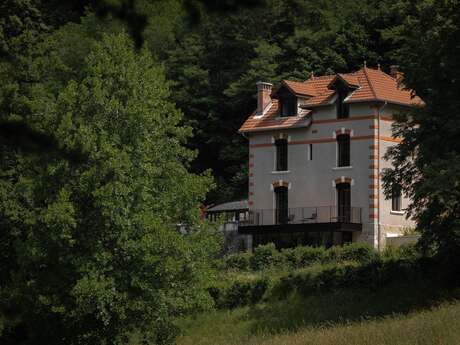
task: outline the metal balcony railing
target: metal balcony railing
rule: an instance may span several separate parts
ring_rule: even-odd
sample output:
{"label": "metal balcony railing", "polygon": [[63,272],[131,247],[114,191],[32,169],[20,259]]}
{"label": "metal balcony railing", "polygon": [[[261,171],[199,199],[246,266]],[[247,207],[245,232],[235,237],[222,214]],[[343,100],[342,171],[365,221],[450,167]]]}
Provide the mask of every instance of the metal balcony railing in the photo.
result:
{"label": "metal balcony railing", "polygon": [[351,223],[358,224],[362,223],[362,211],[361,207],[340,206],[320,206],[316,207],[308,207],[277,209],[266,209],[250,210],[247,219],[240,222],[239,226],[275,225],[289,224],[330,223]]}

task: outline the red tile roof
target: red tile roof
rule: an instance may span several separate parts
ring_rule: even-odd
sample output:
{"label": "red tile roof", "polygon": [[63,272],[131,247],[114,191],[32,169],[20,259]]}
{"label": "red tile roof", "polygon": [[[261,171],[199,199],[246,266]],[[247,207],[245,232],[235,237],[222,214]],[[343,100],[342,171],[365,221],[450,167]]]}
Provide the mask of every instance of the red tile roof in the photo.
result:
{"label": "red tile roof", "polygon": [[[303,96],[306,100],[302,107],[312,109],[318,106],[330,104],[329,103],[336,91],[329,87],[338,79],[342,79],[351,87],[355,88],[345,100],[346,103],[380,101],[407,106],[418,105],[424,102],[418,97],[413,95],[412,90],[407,90],[394,78],[380,70],[365,67],[357,71],[344,74],[328,75],[317,77],[312,77],[302,83],[298,82],[283,80],[281,84],[285,86],[298,96]],[[278,115],[278,101],[273,99],[271,108],[262,116],[255,116],[254,112],[245,122],[242,126],[239,131],[244,132],[257,131],[278,128],[296,127],[308,125],[309,121],[306,121],[306,116],[311,112],[306,110],[298,116],[280,118]]]}
{"label": "red tile roof", "polygon": [[297,82],[293,81],[284,80],[280,83],[285,86],[292,91],[295,95],[315,96],[316,94],[316,90],[313,86],[313,85],[303,82]]}
{"label": "red tile roof", "polygon": [[300,116],[279,117],[278,112],[278,100],[273,99],[271,108],[262,116],[256,116],[254,112],[245,122],[239,131],[244,132],[258,131],[274,129],[285,128],[290,128],[308,126],[310,122],[309,116],[308,115],[312,112],[309,110],[304,110]]}

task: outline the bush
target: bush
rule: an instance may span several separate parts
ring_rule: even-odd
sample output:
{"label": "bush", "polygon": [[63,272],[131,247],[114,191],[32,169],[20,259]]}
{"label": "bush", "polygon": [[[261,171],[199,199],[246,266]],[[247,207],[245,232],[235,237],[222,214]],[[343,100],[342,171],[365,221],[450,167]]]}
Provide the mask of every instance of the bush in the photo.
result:
{"label": "bush", "polygon": [[372,246],[366,243],[351,243],[353,244],[348,244],[341,247],[340,260],[343,261],[353,261],[361,263],[368,263],[374,260],[378,257],[378,254]]}
{"label": "bush", "polygon": [[325,253],[324,247],[297,246],[299,247],[284,249],[280,252],[283,259],[283,262],[293,268],[300,268],[304,267],[309,266],[315,263],[320,262],[323,260]]}
{"label": "bush", "polygon": [[[380,257],[374,253],[374,255],[365,255],[358,250],[348,248],[349,252],[339,257],[354,258],[354,260],[324,264],[324,263],[313,264],[307,268],[300,269],[278,278],[261,277],[253,280],[238,280],[229,285],[219,288],[215,287],[208,289],[218,308],[232,308],[255,304],[264,299],[271,298],[282,300],[295,293],[305,297],[317,294],[340,291],[351,288],[374,290],[395,281],[404,281],[414,279],[420,280],[424,277],[431,277],[437,268],[429,258],[405,259],[394,256]],[[295,251],[283,251],[291,257],[295,256]],[[351,256],[351,253],[358,252],[359,256]],[[333,250],[333,255],[337,255],[337,250]]]}
{"label": "bush", "polygon": [[254,251],[250,259],[250,267],[254,270],[261,270],[273,267],[283,261],[280,252],[279,253],[272,242],[270,244],[258,246]]}
{"label": "bush", "polygon": [[302,247],[297,247],[296,250],[298,256],[300,261],[299,260],[300,267],[304,267],[317,263],[321,262],[324,258],[326,251],[324,247],[313,247],[306,246]]}
{"label": "bush", "polygon": [[213,297],[217,308],[235,308],[241,306],[251,305],[260,302],[267,292],[271,287],[271,283],[269,279],[264,277],[259,279],[246,281],[236,281],[226,288],[222,287],[212,287],[208,289],[209,294]]}
{"label": "bush", "polygon": [[404,259],[412,260],[415,259],[422,257],[422,255],[420,251],[415,243],[411,244],[412,243],[408,243],[397,247],[393,246],[387,246],[383,252],[382,255],[383,258]]}
{"label": "bush", "polygon": [[238,253],[240,254],[235,254],[229,255],[224,258],[224,266],[226,269],[243,270],[241,271],[248,270],[250,266],[250,261],[251,253]]}
{"label": "bush", "polygon": [[332,246],[326,250],[322,259],[322,263],[329,263],[333,262],[337,263],[341,261],[342,248],[338,246]]}

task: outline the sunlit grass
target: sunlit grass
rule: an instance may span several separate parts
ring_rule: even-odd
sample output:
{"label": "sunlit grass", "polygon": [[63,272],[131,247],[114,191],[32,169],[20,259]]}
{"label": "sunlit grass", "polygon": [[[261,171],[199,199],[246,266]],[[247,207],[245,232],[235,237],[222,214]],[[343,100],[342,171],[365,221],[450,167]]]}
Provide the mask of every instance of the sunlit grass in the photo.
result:
{"label": "sunlit grass", "polygon": [[[259,329],[254,333],[253,323],[248,316],[252,312],[247,308],[242,308],[229,311],[215,312],[201,317],[189,323],[184,323],[188,333],[177,340],[177,345],[266,345],[298,345],[327,345],[331,344],[362,345],[452,345],[460,344],[460,301],[445,302],[445,303],[430,309],[419,310],[405,315],[398,314],[375,318],[356,321],[348,321],[344,320],[313,326],[306,326],[293,331],[287,331],[274,334],[271,329]],[[386,302],[392,304],[391,299]]]}

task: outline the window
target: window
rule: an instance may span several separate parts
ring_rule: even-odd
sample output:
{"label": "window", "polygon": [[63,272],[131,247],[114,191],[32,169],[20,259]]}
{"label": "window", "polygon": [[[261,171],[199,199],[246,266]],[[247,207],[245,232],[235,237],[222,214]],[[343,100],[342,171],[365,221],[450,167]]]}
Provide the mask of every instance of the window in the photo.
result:
{"label": "window", "polygon": [[342,118],[348,118],[349,116],[349,104],[344,103],[344,99],[348,96],[348,92],[347,90],[343,88],[339,88],[338,90],[337,88],[337,118],[341,119]]}
{"label": "window", "polygon": [[279,103],[280,101],[280,116],[283,117],[292,116],[296,116],[297,114],[297,99],[295,96],[291,95],[285,95],[284,97],[280,98]]}
{"label": "window", "polygon": [[345,167],[350,166],[350,136],[347,134],[337,135],[337,145],[338,149],[337,162],[337,166],[340,167]]}
{"label": "window", "polygon": [[401,198],[401,190],[400,186],[394,186],[392,190],[392,211],[402,211]]}
{"label": "window", "polygon": [[337,195],[337,222],[350,222],[351,216],[351,188],[349,183],[340,183],[336,185]]}
{"label": "window", "polygon": [[276,218],[275,220],[276,224],[282,224],[287,223],[288,219],[288,188],[286,187],[276,187],[275,189],[276,207],[276,212],[275,214]]}
{"label": "window", "polygon": [[276,170],[279,171],[287,171],[288,169],[288,144],[286,139],[279,139],[275,141],[276,151]]}
{"label": "window", "polygon": [[307,154],[307,160],[311,161],[312,159],[313,161],[313,145],[311,144],[308,145]]}

